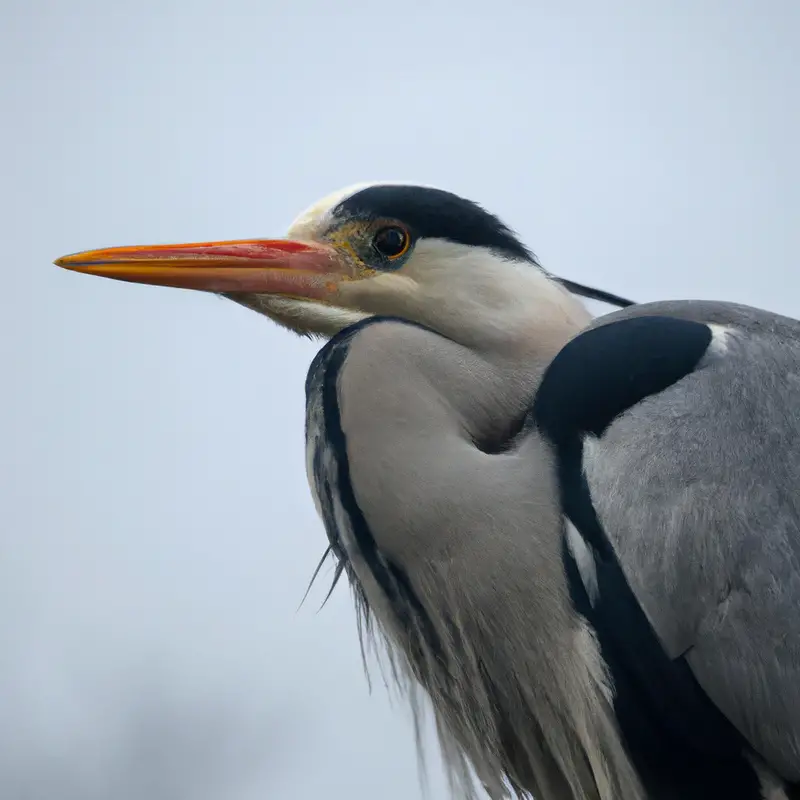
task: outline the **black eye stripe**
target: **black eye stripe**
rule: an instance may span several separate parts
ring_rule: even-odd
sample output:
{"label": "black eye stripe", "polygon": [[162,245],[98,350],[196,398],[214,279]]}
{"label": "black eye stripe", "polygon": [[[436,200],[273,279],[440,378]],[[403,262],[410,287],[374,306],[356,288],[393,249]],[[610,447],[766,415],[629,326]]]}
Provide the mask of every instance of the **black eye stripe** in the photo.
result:
{"label": "black eye stripe", "polygon": [[513,260],[535,263],[535,258],[502,221],[475,203],[443,190],[410,185],[375,185],[358,191],[338,204],[333,210],[333,216],[345,220],[355,219],[398,221],[413,233],[414,241],[436,238],[470,246],[481,246]]}

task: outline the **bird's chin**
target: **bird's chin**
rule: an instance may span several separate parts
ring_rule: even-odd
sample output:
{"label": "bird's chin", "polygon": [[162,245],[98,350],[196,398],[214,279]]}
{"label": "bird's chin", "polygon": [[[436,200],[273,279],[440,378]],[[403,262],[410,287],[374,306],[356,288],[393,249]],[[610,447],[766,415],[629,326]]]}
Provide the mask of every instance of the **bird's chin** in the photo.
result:
{"label": "bird's chin", "polygon": [[262,294],[235,294],[231,293],[224,296],[271,319],[283,327],[304,336],[323,338],[330,338],[345,328],[362,320],[369,315],[352,310],[305,300]]}

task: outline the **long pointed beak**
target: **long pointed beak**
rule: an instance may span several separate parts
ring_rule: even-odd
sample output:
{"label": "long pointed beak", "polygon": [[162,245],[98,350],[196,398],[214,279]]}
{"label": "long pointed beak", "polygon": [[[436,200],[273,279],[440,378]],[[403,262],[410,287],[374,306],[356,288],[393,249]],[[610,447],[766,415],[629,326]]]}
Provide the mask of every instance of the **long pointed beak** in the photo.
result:
{"label": "long pointed beak", "polygon": [[331,246],[312,242],[254,239],[217,242],[121,247],[88,251],[58,258],[54,264],[70,270],[130,282],[191,289],[217,293],[264,293],[319,300],[325,300],[335,293],[339,282],[355,275],[355,269],[344,255]]}

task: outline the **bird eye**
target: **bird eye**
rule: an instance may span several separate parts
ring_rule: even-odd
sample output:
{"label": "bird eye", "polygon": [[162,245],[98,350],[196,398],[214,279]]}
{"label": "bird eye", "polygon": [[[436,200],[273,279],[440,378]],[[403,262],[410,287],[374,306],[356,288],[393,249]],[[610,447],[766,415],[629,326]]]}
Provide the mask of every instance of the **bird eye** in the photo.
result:
{"label": "bird eye", "polygon": [[381,229],[376,233],[373,239],[373,248],[382,256],[389,259],[397,259],[403,255],[408,251],[410,244],[410,237],[407,231],[400,227],[396,226],[389,226]]}

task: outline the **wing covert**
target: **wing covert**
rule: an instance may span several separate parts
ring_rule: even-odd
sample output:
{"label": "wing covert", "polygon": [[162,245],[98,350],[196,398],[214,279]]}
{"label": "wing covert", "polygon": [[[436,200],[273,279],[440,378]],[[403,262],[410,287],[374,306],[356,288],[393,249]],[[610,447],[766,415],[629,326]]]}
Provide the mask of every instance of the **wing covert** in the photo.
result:
{"label": "wing covert", "polygon": [[[562,350],[544,379],[532,411],[538,426],[559,451],[564,510],[596,554],[600,571],[609,550],[672,664],[687,663],[702,690],[775,770],[792,782],[800,780],[800,471],[800,324],[746,307],[704,303],[667,303],[633,307],[601,319]],[[633,644],[623,658],[634,664],[638,656]]]}

